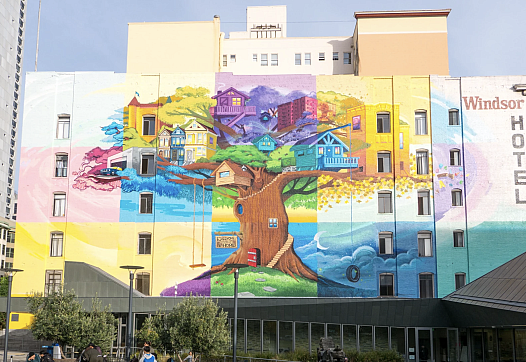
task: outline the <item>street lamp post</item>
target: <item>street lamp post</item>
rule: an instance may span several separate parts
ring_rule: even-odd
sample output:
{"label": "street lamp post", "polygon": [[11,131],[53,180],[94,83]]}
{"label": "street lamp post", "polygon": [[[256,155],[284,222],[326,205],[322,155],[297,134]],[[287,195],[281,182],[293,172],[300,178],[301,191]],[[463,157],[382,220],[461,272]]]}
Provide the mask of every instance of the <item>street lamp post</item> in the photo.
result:
{"label": "street lamp post", "polygon": [[246,264],[226,264],[225,267],[231,269],[235,269],[234,274],[235,281],[234,294],[234,324],[233,347],[233,362],[236,362],[237,356],[237,325],[238,303],[238,286],[239,268],[244,268],[250,266]]}
{"label": "street lamp post", "polygon": [[[129,309],[127,327],[126,350],[126,361],[130,361],[131,349],[132,340],[133,318],[133,285],[134,275],[137,270],[143,269],[145,268],[141,266],[126,265],[120,266],[120,268],[129,270],[130,285],[129,283]],[[5,359],[4,362],[8,362]]]}
{"label": "street lamp post", "polygon": [[10,320],[11,298],[11,292],[13,275],[24,270],[19,269],[7,268],[2,268],[0,270],[4,272],[4,277],[7,272],[8,276],[8,293],[7,297],[6,318],[6,325],[5,334],[3,362],[7,362],[8,348],[9,325]]}

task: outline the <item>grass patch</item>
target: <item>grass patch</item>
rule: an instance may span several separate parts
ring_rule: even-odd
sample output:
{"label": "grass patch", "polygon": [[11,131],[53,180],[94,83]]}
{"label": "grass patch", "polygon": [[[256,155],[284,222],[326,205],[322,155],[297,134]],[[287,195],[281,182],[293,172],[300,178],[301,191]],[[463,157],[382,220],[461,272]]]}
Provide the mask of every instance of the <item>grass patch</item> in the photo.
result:
{"label": "grass patch", "polygon": [[[291,296],[298,297],[313,297],[317,296],[317,282],[297,276],[298,281],[278,270],[264,267],[250,267],[239,270],[238,292],[250,292],[256,296],[265,297],[287,297]],[[211,296],[233,296],[234,290],[234,274],[229,274],[230,270],[212,275],[211,281]],[[277,289],[273,292],[269,292],[262,289],[267,286]],[[256,282],[255,279],[265,279],[265,282]]]}

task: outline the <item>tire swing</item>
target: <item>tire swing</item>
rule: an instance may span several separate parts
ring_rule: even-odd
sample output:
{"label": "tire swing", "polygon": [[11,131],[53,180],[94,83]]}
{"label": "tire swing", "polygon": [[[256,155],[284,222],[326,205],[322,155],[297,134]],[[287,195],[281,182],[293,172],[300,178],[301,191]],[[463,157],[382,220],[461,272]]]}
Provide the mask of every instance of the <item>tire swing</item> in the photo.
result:
{"label": "tire swing", "polygon": [[346,276],[348,280],[354,283],[358,282],[360,278],[360,269],[355,265],[351,265],[347,268],[346,272]]}

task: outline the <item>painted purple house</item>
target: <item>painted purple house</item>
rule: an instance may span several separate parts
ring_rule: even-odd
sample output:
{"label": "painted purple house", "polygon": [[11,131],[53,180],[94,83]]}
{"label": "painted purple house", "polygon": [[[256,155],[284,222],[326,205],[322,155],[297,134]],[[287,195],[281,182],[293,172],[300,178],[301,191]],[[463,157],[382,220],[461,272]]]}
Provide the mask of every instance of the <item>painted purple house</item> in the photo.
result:
{"label": "painted purple house", "polygon": [[247,95],[239,91],[232,87],[231,87],[224,91],[220,91],[214,96],[211,98],[217,100],[217,106],[211,107],[210,110],[211,115],[217,120],[230,127],[234,125],[245,116],[256,116],[256,106],[245,106],[246,102],[250,99]]}

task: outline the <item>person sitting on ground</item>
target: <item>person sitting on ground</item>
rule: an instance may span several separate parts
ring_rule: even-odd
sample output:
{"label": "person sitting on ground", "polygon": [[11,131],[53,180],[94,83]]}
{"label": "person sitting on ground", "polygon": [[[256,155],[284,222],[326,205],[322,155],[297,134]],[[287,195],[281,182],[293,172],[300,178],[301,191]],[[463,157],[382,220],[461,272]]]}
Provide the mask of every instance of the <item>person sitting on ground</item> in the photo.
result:
{"label": "person sitting on ground", "polygon": [[43,349],[45,350],[41,350],[39,354],[40,360],[40,362],[54,362],[52,355],[47,352],[47,350]]}
{"label": "person sitting on ground", "polygon": [[139,362],[156,362],[155,356],[152,353],[151,355],[151,350],[150,346],[145,346],[144,348],[143,346],[144,353]]}
{"label": "person sitting on ground", "polygon": [[33,352],[29,352],[26,358],[26,362],[40,362],[40,356]]}

